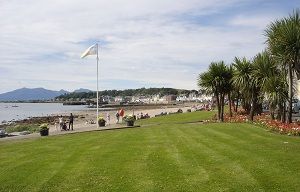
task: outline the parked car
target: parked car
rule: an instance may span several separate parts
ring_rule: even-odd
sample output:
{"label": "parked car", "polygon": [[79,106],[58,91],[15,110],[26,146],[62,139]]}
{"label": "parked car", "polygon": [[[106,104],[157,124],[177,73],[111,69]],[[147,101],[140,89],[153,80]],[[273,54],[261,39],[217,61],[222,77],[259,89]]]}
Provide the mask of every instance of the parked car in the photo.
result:
{"label": "parked car", "polygon": [[293,99],[292,108],[293,113],[299,113],[300,107],[300,101],[297,99]]}
{"label": "parked car", "polygon": [[5,130],[4,129],[0,129],[0,137],[4,137],[8,135],[7,134]]}

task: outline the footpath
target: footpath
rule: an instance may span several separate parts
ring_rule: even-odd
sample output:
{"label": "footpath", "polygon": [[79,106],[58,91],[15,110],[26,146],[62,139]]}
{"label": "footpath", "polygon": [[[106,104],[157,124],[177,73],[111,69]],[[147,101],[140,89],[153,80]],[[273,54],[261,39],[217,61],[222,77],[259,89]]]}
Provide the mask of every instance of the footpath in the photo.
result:
{"label": "footpath", "polygon": [[[72,134],[84,132],[99,131],[113,130],[117,129],[132,128],[136,128],[141,126],[135,126],[129,127],[125,125],[127,124],[115,124],[107,125],[104,127],[99,127],[98,129],[96,124],[88,124],[90,125],[82,126],[79,129],[78,127],[73,130],[67,131],[63,131],[51,129],[49,131],[49,136],[42,136],[45,137],[54,136],[59,135]],[[2,141],[19,140],[30,139],[34,138],[38,138],[43,137],[38,133],[31,133],[33,134],[23,135],[11,136],[5,137],[0,139],[0,143]]]}

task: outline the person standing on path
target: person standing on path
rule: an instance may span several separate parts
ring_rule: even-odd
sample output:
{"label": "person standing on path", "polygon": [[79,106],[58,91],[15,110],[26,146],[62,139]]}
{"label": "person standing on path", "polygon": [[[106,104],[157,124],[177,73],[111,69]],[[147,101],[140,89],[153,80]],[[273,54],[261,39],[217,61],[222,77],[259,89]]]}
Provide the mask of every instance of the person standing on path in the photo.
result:
{"label": "person standing on path", "polygon": [[117,111],[116,116],[116,123],[119,123],[119,119],[120,115],[119,116],[119,111]]}
{"label": "person standing on path", "polygon": [[123,119],[124,113],[125,112],[123,108],[121,108],[118,113],[119,113],[119,115],[121,118],[121,124]]}
{"label": "person standing on path", "polygon": [[64,121],[62,115],[59,117],[59,122],[60,130],[62,130]]}
{"label": "person standing on path", "polygon": [[74,117],[72,113],[71,112],[69,119],[69,131],[71,127],[71,130],[73,130],[73,125]]}
{"label": "person standing on path", "polygon": [[108,111],[106,115],[107,123],[109,126],[110,124],[110,115]]}

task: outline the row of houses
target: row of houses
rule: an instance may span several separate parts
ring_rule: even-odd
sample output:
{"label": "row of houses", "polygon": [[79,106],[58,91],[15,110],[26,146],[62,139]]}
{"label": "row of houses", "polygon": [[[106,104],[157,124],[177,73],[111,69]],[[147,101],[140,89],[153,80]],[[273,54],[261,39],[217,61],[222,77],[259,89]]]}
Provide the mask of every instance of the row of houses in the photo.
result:
{"label": "row of houses", "polygon": [[[109,96],[101,96],[99,97],[99,101],[103,103],[144,103],[149,104],[162,103],[183,102],[200,102],[211,101],[212,96],[199,95],[193,94],[187,95],[181,94],[183,95],[170,95],[162,96],[158,95],[144,96],[119,96],[115,97]],[[67,101],[87,102],[87,99],[70,99]],[[96,98],[92,99],[88,99],[94,102],[96,102]]]}

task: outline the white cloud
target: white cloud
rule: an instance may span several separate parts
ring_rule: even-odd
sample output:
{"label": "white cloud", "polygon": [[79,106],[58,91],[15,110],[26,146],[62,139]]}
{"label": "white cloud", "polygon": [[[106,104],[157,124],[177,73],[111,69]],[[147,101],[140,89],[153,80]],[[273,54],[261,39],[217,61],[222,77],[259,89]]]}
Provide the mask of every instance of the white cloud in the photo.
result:
{"label": "white cloud", "polygon": [[[95,58],[91,57],[85,60],[79,58],[80,54],[95,40],[107,43],[101,44],[100,57],[100,76],[101,80],[114,79],[124,79],[134,81],[148,82],[149,86],[158,84],[187,89],[197,88],[196,83],[197,76],[201,71],[205,70],[211,61],[224,60],[230,63],[234,56],[252,56],[264,48],[261,28],[268,20],[261,22],[262,15],[258,18],[246,18],[242,15],[238,15],[228,22],[230,26],[207,25],[201,23],[201,18],[220,13],[230,6],[236,6],[241,2],[233,0],[229,1],[213,0],[209,1],[195,0],[164,1],[142,0],[123,1],[119,0],[103,1],[43,0],[45,1],[30,0],[22,1],[13,0],[9,1],[0,1],[0,17],[5,19],[0,20],[1,29],[0,34],[0,69],[4,71],[1,78],[5,79],[0,88],[0,93],[21,87],[43,87],[53,89],[65,89],[72,90],[80,87],[95,89]],[[199,25],[181,18],[185,13],[199,17]],[[246,27],[230,29],[231,26],[242,26]],[[105,89],[118,88],[116,84],[115,87],[101,87]],[[130,83],[127,88],[131,88]]]}
{"label": "white cloud", "polygon": [[278,15],[272,15],[269,13],[267,13],[263,15],[238,15],[233,18],[229,23],[230,24],[237,27],[253,27],[258,29],[263,30],[273,21],[276,19],[277,19]]}

